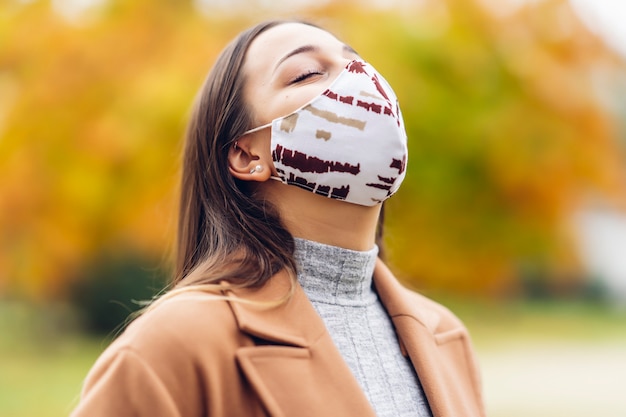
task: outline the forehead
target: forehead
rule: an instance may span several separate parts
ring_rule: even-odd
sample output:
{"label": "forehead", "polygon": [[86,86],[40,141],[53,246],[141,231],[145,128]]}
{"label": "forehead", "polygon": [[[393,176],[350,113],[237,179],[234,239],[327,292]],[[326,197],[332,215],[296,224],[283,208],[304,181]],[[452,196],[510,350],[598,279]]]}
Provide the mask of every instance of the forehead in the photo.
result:
{"label": "forehead", "polygon": [[256,70],[264,68],[271,68],[286,54],[295,49],[305,45],[312,45],[319,46],[322,50],[325,48],[342,48],[344,44],[327,31],[308,25],[300,23],[284,23],[269,29],[257,36],[250,45],[246,54],[246,66],[250,70]]}

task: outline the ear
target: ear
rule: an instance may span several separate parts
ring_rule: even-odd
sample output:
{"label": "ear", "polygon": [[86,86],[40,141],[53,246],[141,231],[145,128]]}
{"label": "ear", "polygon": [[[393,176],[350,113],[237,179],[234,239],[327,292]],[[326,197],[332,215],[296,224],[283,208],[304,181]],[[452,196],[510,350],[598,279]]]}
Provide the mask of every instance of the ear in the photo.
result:
{"label": "ear", "polygon": [[243,136],[234,142],[231,146],[228,153],[229,167],[229,172],[236,178],[245,181],[256,181],[263,182],[269,179],[272,174],[273,165],[269,159],[269,152],[263,152],[260,146],[265,142],[261,140],[255,139],[255,135],[251,134]]}

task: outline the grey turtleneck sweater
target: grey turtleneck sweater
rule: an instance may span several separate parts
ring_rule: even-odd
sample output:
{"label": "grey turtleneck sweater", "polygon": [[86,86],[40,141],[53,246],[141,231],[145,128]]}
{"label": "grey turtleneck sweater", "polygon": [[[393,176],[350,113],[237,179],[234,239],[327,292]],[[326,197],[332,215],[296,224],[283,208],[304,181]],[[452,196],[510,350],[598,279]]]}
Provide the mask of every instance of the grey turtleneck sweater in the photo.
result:
{"label": "grey turtleneck sweater", "polygon": [[373,274],[378,248],[363,252],[349,250],[301,239],[295,239],[296,246],[295,257],[298,264],[298,280],[326,326],[335,344],[365,393],[378,416],[409,417],[431,417],[432,415],[418,378],[408,359],[402,355],[393,325],[372,285]]}

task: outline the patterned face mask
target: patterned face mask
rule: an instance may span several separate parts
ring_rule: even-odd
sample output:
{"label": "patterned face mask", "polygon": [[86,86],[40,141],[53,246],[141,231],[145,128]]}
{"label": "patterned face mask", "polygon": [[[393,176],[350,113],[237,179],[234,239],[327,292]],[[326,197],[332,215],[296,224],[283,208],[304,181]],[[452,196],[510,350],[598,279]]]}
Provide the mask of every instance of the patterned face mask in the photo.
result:
{"label": "patterned face mask", "polygon": [[275,119],[270,123],[245,132],[245,135],[271,126],[271,143],[272,157],[279,177],[271,177],[289,185],[297,186],[323,196],[365,206],[373,206],[385,200],[397,191],[405,175],[407,156],[407,139],[402,117],[395,94],[383,77],[370,64],[356,60],[350,63],[323,93],[289,115]]}

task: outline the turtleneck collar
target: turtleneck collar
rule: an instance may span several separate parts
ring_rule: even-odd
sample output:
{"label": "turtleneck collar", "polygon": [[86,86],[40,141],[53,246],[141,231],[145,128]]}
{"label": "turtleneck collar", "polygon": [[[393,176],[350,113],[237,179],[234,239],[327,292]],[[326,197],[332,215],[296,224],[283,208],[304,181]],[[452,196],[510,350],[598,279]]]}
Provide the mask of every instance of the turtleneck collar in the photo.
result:
{"label": "turtleneck collar", "polygon": [[368,251],[356,251],[328,245],[303,239],[295,238],[295,258],[298,265],[298,280],[307,295],[312,302],[350,306],[361,306],[368,305],[376,301],[377,297],[372,286],[373,273],[378,253],[377,246]]}

